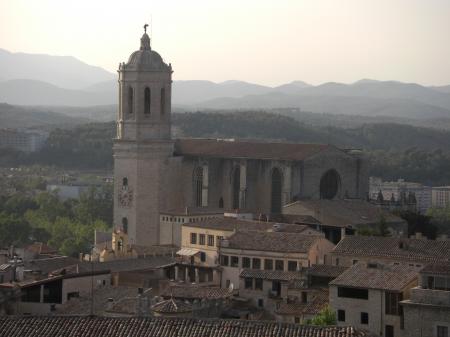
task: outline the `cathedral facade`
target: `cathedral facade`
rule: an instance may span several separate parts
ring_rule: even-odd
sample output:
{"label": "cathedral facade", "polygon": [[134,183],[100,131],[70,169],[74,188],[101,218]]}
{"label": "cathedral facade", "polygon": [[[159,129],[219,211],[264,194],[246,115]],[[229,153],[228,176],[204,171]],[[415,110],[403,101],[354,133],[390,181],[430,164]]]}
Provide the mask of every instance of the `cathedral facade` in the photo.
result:
{"label": "cathedral facade", "polygon": [[117,120],[117,134],[114,144],[114,225],[128,233],[131,243],[142,245],[154,245],[160,242],[160,212],[190,208],[234,210],[238,209],[257,214],[263,214],[269,217],[281,213],[283,206],[299,199],[321,199],[365,198],[368,192],[368,176],[366,162],[359,151],[339,149],[331,145],[317,144],[276,143],[219,139],[171,139],[171,98],[172,66],[164,62],[160,55],[151,48],[149,35],[143,33],[140,49],[132,53],[127,63],[121,63],[119,67],[119,106]]}

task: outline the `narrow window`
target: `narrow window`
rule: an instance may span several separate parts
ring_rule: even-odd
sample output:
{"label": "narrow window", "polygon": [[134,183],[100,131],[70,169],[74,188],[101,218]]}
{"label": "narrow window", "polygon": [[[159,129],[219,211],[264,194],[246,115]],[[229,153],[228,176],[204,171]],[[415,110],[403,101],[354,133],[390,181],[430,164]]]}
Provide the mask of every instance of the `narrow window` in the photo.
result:
{"label": "narrow window", "polygon": [[146,115],[150,114],[151,97],[151,93],[150,88],[146,87],[144,93],[144,112]]}
{"label": "narrow window", "polygon": [[242,260],[242,268],[250,268],[250,258],[246,257],[243,257]]}
{"label": "narrow window", "polygon": [[201,208],[202,204],[202,199],[203,179],[203,169],[202,167],[198,167],[194,170],[193,177],[194,201],[196,206]]}
{"label": "narrow window", "polygon": [[205,245],[205,234],[199,234],[199,244],[201,245]]}
{"label": "narrow window", "polygon": [[206,260],[206,253],[204,252],[200,252],[200,258],[201,262],[205,262]]}
{"label": "narrow window", "polygon": [[338,309],[337,314],[338,321],[343,322],[345,322],[345,310],[339,310]]}
{"label": "narrow window", "polygon": [[253,258],[252,261],[252,269],[261,269],[261,260],[258,258]]}
{"label": "narrow window", "polygon": [[361,316],[360,318],[361,324],[368,324],[369,322],[369,316],[367,312],[361,312]]}
{"label": "narrow window", "polygon": [[251,278],[245,278],[245,289],[252,289],[253,287],[253,279]]}
{"label": "narrow window", "polygon": [[195,233],[191,233],[191,244],[196,244],[197,242],[197,234]]}
{"label": "narrow window", "polygon": [[128,95],[127,99],[128,109],[129,114],[132,114],[134,110],[133,107],[133,89],[132,87],[128,87]]}
{"label": "narrow window", "polygon": [[123,188],[127,188],[128,186],[128,180],[125,176],[122,180],[122,186]]}
{"label": "narrow window", "polygon": [[128,233],[128,219],[125,217],[123,217],[122,220],[122,229],[124,233]]}
{"label": "narrow window", "polygon": [[276,260],[275,263],[275,270],[282,271],[284,271],[284,261],[282,260]]}
{"label": "narrow window", "polygon": [[264,262],[264,270],[273,270],[273,260],[271,259],[265,259]]}
{"label": "narrow window", "polygon": [[162,116],[165,112],[165,88],[161,88],[161,95],[160,108],[161,110],[160,109],[160,113]]}
{"label": "narrow window", "polygon": [[262,292],[263,288],[263,279],[259,278],[255,278],[255,290],[261,290]]}
{"label": "narrow window", "polygon": [[222,196],[219,200],[219,207],[220,209],[224,208],[224,202]]}
{"label": "narrow window", "polygon": [[237,256],[231,256],[230,265],[232,267],[239,267],[239,257]]}
{"label": "narrow window", "polygon": [[224,266],[228,266],[229,264],[229,256],[225,255],[222,255],[221,258],[222,263],[220,263]]}
{"label": "narrow window", "polygon": [[214,236],[212,235],[208,235],[208,246],[214,246]]}

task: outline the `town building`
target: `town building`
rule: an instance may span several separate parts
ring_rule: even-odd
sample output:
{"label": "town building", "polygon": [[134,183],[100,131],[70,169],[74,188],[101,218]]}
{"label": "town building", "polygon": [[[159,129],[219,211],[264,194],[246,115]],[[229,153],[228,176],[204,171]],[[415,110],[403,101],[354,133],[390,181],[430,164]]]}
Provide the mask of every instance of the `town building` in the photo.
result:
{"label": "town building", "polygon": [[423,237],[417,238],[403,238],[370,236],[347,236],[337,244],[335,248],[329,253],[328,263],[338,266],[344,266],[349,267],[359,262],[367,262],[390,263],[394,262],[401,263],[405,263],[412,266],[424,266],[431,263],[447,263],[450,259],[450,241],[446,240],[429,240]]}
{"label": "town building", "polygon": [[34,130],[28,129],[8,129],[2,128],[0,131],[0,148],[9,148],[28,153],[33,152],[39,151],[44,145],[48,137],[48,133],[41,131]]}
{"label": "town building", "polygon": [[375,262],[359,262],[344,272],[330,283],[330,305],[336,312],[338,325],[351,325],[361,329],[365,329],[380,336],[391,337],[410,337],[405,328],[404,316],[400,302],[409,298],[411,289],[417,285],[419,268],[400,264],[382,264]]}
{"label": "town building", "polygon": [[428,265],[420,271],[419,278],[419,283],[417,287],[411,289],[410,297],[400,302],[403,309],[404,315],[405,336],[436,337],[446,337],[450,336],[450,263],[445,264]]}
{"label": "town building", "polygon": [[392,201],[395,203],[403,200],[406,204],[408,195],[414,195],[416,203],[416,208],[420,213],[425,214],[432,205],[432,187],[414,182],[408,182],[403,179],[399,179],[396,181],[384,181],[380,178],[370,177],[369,182],[369,196],[371,200],[379,200],[380,191],[384,201]]}
{"label": "town building", "polygon": [[366,201],[353,199],[329,200],[319,199],[321,200],[299,200],[284,206],[282,210],[282,219],[287,222],[306,224],[313,228],[325,233],[326,238],[336,244],[347,235],[353,235],[359,230],[377,230],[381,221],[384,221],[392,236],[406,236],[408,227],[405,220]]}
{"label": "town building", "polygon": [[[315,264],[325,264],[325,255],[335,248],[333,244],[322,236],[288,232],[267,232],[246,230],[237,232],[220,242],[220,263],[222,270],[222,285],[227,286],[232,283],[237,290],[254,289],[259,290],[259,298],[264,302],[273,291],[273,297],[280,297],[281,285],[271,272],[289,272],[294,273]],[[242,279],[251,278],[245,274],[257,272],[260,282],[270,281],[270,287],[258,286],[247,287],[247,285],[241,288]],[[292,278],[292,275],[281,275],[276,276]],[[257,301],[258,299],[251,293],[251,297]],[[239,294],[243,297],[243,292]]]}
{"label": "town building", "polygon": [[440,208],[444,208],[449,206],[450,204],[450,186],[441,186],[439,187],[433,187],[432,190],[432,207]]}
{"label": "town building", "polygon": [[240,140],[214,139],[173,139],[171,135],[171,101],[172,65],[164,62],[161,56],[152,49],[149,36],[145,32],[141,39],[140,49],[132,53],[128,61],[119,65],[119,109],[117,121],[117,135],[114,141],[114,225],[120,227],[126,221],[131,244],[152,245],[159,244],[161,239],[161,214],[172,209],[183,209],[187,207],[198,207],[214,209],[245,209],[254,214],[272,215],[281,213],[282,206],[298,199],[305,198],[314,199],[365,198],[368,192],[368,175],[367,162],[360,151],[339,149],[328,144],[303,144]]}

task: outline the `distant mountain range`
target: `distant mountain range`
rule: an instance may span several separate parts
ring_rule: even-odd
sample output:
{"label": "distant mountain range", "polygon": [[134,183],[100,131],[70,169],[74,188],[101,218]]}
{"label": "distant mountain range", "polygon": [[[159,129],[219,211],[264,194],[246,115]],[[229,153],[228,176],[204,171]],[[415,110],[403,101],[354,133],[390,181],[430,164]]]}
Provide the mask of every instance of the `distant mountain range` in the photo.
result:
{"label": "distant mountain range", "polygon": [[[299,108],[303,111],[318,113],[372,116],[384,116],[421,119],[440,118],[450,118],[450,86],[427,87],[412,83],[404,83],[392,81],[378,81],[366,79],[351,84],[330,83],[314,86],[301,81],[296,81],[275,87],[266,86],[240,81],[227,81],[220,83],[199,80],[183,81],[173,81],[173,102],[174,106],[187,111],[199,109],[244,109]],[[83,107],[98,105],[110,105],[117,104],[117,76],[101,68],[88,65],[72,57],[12,53],[0,49],[0,102],[21,105],[62,106]],[[71,115],[76,114],[77,110],[72,110]]]}

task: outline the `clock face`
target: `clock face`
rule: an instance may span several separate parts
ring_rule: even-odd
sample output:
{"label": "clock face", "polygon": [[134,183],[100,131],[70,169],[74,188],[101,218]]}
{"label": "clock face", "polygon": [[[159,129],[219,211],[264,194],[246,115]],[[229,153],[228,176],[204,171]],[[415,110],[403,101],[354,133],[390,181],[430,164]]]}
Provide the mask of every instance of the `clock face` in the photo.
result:
{"label": "clock face", "polygon": [[120,206],[128,208],[129,206],[130,208],[133,200],[133,194],[132,190],[128,188],[129,189],[122,189],[120,192],[119,190],[118,199]]}

